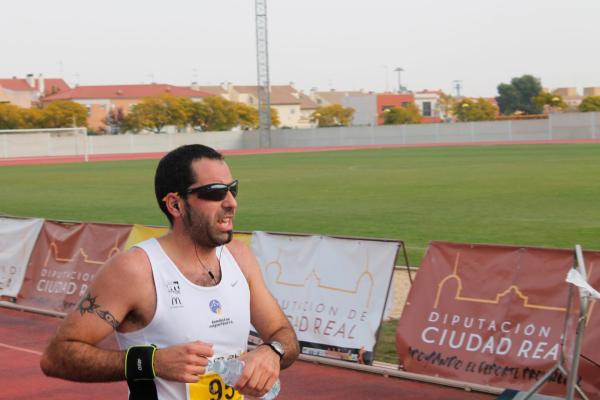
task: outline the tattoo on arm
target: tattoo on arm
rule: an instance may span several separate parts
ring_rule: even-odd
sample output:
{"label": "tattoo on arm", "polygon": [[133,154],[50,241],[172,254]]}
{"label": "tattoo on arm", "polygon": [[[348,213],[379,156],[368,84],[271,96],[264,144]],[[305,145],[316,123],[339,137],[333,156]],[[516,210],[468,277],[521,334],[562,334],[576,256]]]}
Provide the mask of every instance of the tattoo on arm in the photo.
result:
{"label": "tattoo on arm", "polygon": [[95,312],[98,316],[109,324],[115,329],[119,326],[120,323],[109,311],[105,310],[99,310]]}
{"label": "tattoo on arm", "polygon": [[86,293],[85,297],[81,300],[78,306],[79,311],[82,316],[86,313],[95,313],[95,310],[100,307],[100,306],[96,304],[96,297],[92,297],[90,293],[91,292],[86,292]]}
{"label": "tattoo on arm", "polygon": [[110,325],[115,329],[121,324],[108,310],[103,310],[99,309],[100,305],[96,303],[96,297],[92,297],[91,293],[87,292],[85,296],[81,301],[78,306],[78,310],[82,316],[87,313],[95,314]]}

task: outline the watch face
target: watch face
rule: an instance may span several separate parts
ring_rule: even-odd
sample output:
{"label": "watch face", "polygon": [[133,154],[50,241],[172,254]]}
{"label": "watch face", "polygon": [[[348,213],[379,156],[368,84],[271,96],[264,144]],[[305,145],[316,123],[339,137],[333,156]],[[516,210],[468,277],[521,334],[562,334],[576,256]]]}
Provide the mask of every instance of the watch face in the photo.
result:
{"label": "watch face", "polygon": [[272,348],[283,358],[283,357],[285,353],[284,346],[283,348],[282,344],[276,341],[272,341],[269,343]]}

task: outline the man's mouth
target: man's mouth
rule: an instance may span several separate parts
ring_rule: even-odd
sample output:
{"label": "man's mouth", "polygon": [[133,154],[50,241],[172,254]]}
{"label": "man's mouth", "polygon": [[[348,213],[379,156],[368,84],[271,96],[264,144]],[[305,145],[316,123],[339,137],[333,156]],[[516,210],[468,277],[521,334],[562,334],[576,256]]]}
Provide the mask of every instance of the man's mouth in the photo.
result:
{"label": "man's mouth", "polygon": [[218,227],[219,225],[220,230],[225,231],[231,231],[233,228],[233,217],[231,216],[227,216],[219,219],[217,221]]}

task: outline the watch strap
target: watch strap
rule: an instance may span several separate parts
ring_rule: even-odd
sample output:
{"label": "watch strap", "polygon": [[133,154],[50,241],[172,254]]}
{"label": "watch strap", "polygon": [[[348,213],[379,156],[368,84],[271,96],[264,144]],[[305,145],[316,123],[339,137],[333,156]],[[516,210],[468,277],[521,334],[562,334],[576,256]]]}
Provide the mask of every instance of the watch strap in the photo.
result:
{"label": "watch strap", "polygon": [[281,353],[279,349],[277,349],[277,347],[270,342],[265,342],[261,345],[265,345],[269,347],[279,356],[280,360],[284,359],[283,358],[284,354]]}

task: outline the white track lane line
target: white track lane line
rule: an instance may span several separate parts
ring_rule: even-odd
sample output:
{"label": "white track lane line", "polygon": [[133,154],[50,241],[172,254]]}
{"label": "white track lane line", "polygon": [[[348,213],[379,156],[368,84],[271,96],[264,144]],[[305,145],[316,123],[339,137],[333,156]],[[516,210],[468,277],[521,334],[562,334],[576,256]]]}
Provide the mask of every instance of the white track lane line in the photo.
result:
{"label": "white track lane line", "polygon": [[8,345],[9,344],[0,343],[0,347],[2,347],[14,350],[25,352],[33,354],[40,356],[42,355],[42,352],[37,351],[20,347]]}

